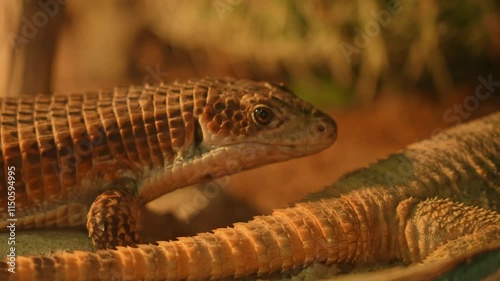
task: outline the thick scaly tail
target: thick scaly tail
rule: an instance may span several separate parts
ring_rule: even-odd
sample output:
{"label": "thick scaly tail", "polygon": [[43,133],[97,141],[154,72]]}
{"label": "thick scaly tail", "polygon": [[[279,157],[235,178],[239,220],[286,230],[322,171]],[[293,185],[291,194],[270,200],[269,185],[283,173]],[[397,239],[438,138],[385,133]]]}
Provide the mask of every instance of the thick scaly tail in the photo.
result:
{"label": "thick scaly tail", "polygon": [[[231,228],[223,228],[191,237],[181,237],[177,241],[161,242],[157,245],[140,245],[136,247],[120,247],[116,250],[103,250],[96,253],[79,251],[57,253],[51,256],[18,257],[15,263],[15,273],[8,272],[9,263],[0,262],[0,280],[191,280],[214,279],[229,277],[241,277],[254,274],[261,276],[273,272],[305,267],[315,261],[329,264],[346,261],[350,262],[372,259],[394,259],[401,258],[407,262],[419,262],[430,254],[448,258],[462,251],[453,251],[457,246],[463,247],[464,243],[454,244],[457,238],[475,241],[484,231],[488,231],[488,237],[494,234],[493,242],[498,241],[500,234],[500,216],[494,212],[441,199],[430,199],[422,202],[414,199],[403,200],[394,214],[386,216],[387,221],[373,219],[378,213],[363,216],[357,206],[371,203],[355,193],[344,197],[299,204],[295,207],[277,210],[270,216],[260,216],[247,223],[237,223]],[[455,232],[457,223],[464,231]],[[432,235],[433,239],[421,239],[426,235]]]}

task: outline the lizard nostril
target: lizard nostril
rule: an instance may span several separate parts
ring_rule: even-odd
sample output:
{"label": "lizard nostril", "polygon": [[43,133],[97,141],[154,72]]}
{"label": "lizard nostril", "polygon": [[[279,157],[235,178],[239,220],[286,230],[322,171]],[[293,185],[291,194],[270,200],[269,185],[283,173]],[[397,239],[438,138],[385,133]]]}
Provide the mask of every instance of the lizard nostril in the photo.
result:
{"label": "lizard nostril", "polygon": [[335,140],[336,138],[337,130],[336,123],[330,118],[325,118],[320,118],[316,124],[315,128],[316,132],[317,135],[318,133],[318,137]]}
{"label": "lizard nostril", "polygon": [[326,126],[322,123],[321,123],[317,125],[317,130],[320,134],[321,133],[325,132],[326,128]]}

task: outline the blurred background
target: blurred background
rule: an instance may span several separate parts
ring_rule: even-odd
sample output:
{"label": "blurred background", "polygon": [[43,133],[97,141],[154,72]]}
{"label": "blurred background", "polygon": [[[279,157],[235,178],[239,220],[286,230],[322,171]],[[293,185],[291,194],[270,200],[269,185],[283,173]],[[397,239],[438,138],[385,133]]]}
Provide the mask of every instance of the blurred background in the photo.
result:
{"label": "blurred background", "polygon": [[151,203],[145,233],[152,240],[192,234],[250,219],[253,215],[270,213],[273,208],[283,207],[332,182],[347,172],[373,162],[414,142],[431,136],[446,128],[500,110],[500,2],[492,0],[466,1],[409,0],[319,1],[209,0],[205,1],[129,0],[1,0],[0,8],[0,96],[18,96],[22,94],[83,92],[120,85],[167,82],[175,80],[208,76],[230,76],[257,80],[282,81],[298,95],[331,114],[337,121],[339,128],[338,142],[330,149],[318,155],[249,171],[217,182],[185,189]]}

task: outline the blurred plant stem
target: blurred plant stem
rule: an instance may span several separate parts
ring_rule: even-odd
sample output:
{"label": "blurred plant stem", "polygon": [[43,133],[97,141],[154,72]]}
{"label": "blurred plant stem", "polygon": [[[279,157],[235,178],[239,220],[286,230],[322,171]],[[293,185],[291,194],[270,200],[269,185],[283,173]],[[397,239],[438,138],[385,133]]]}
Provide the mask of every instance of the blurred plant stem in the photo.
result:
{"label": "blurred plant stem", "polygon": [[3,38],[0,44],[0,55],[2,62],[0,70],[0,96],[18,96],[22,94],[51,93],[52,73],[53,65],[60,25],[64,15],[64,6],[55,1],[41,1],[29,0],[27,1],[1,1],[0,6],[0,31]]}

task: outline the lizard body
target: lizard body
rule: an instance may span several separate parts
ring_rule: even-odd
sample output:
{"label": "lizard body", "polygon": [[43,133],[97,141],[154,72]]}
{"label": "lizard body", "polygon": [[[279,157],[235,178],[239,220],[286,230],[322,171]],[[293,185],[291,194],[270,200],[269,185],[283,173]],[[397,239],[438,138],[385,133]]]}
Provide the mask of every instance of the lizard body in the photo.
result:
{"label": "lizard body", "polygon": [[155,87],[139,86],[83,94],[25,97],[21,99],[1,98],[0,158],[0,231],[6,231],[11,219],[15,219],[16,229],[81,226],[86,224],[95,245],[100,249],[140,242],[136,228],[139,217],[139,206],[175,189],[266,164],[316,153],[330,146],[336,138],[336,125],[331,118],[300,99],[281,85],[243,80],[206,78],[201,80],[166,84]]}

